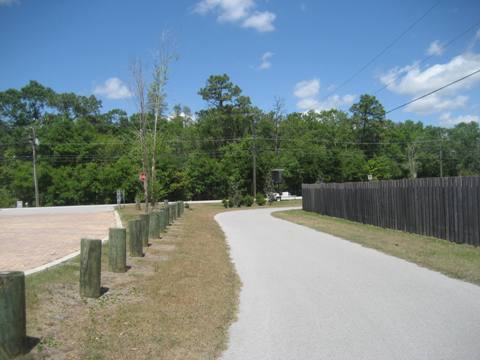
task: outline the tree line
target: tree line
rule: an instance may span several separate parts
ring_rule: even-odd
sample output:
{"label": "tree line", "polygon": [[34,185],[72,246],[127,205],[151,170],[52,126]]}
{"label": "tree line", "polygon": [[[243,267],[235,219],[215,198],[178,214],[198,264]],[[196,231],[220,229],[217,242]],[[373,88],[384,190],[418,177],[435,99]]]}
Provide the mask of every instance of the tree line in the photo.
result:
{"label": "tree line", "polygon": [[[300,194],[302,183],[365,181],[369,175],[378,180],[423,177],[478,175],[480,171],[480,131],[477,123],[461,123],[452,128],[444,128],[410,120],[397,123],[386,118],[383,106],[373,95],[363,95],[347,112],[338,110],[302,113],[286,113],[281,100],[276,100],[270,112],[259,109],[227,75],[211,75],[198,93],[205,102],[205,108],[193,114],[187,106],[175,105],[170,116],[164,116],[158,107],[165,107],[164,94],[157,89],[147,92],[157,91],[157,106],[145,106],[143,110],[131,115],[120,109],[103,112],[101,101],[94,96],[82,96],[71,93],[59,93],[33,80],[20,89],[9,89],[0,93],[0,207],[12,206],[17,199],[33,204],[35,199],[33,178],[32,149],[36,150],[36,167],[41,205],[61,205],[111,203],[116,201],[116,189],[124,189],[128,202],[139,198],[155,201],[163,199],[220,199],[239,194],[252,194],[253,173],[252,160],[256,155],[257,193],[273,191],[271,169],[283,169],[283,182],[277,190]],[[149,171],[151,183],[147,193],[139,177],[141,171]],[[143,147],[148,148],[148,170],[144,157]],[[145,138],[141,139],[143,127]]]}

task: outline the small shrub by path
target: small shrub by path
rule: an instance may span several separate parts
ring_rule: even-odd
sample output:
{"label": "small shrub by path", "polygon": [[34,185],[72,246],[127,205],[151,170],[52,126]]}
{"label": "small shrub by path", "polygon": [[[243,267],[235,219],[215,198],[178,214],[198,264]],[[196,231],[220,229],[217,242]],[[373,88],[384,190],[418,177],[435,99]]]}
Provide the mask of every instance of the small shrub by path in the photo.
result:
{"label": "small shrub by path", "polygon": [[440,239],[372,226],[301,210],[289,210],[291,211],[274,212],[273,216],[299,224],[355,242],[367,247],[373,248],[383,252],[415,263],[422,266],[441,272],[449,276],[475,283],[480,285],[480,247],[456,244]]}
{"label": "small shrub by path", "polygon": [[[230,259],[224,235],[214,219],[215,214],[225,210],[221,205],[194,205],[163,234],[161,239],[152,240],[144,258],[127,258],[127,264],[131,267],[127,273],[116,274],[107,272],[108,245],[103,247],[102,262],[102,286],[109,289],[98,299],[81,299],[78,293],[78,278],[79,270],[78,257],[55,268],[27,277],[27,334],[41,340],[26,358],[32,359],[213,359],[218,357],[227,344],[228,327],[235,320],[240,282]],[[139,214],[132,206],[121,210],[121,214],[124,221]]]}

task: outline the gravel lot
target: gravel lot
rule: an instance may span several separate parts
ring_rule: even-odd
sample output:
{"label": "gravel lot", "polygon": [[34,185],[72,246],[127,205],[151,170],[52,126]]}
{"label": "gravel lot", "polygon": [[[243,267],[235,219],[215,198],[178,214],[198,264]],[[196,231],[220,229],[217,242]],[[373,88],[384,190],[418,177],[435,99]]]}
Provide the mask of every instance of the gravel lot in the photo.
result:
{"label": "gravel lot", "polygon": [[413,359],[474,360],[480,357],[480,287],[448,277],[405,261],[320,232],[272,217],[270,213],[279,209],[223,212],[215,217],[226,234],[232,257],[243,284],[240,296],[240,308],[237,322],[230,328],[230,344],[222,359],[369,359]]}

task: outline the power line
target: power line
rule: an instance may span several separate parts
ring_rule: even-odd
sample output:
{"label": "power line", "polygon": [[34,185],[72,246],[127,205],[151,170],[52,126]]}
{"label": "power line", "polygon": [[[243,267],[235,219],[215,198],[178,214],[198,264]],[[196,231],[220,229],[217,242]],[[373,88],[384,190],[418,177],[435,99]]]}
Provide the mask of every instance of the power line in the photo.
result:
{"label": "power line", "polygon": [[[455,36],[444,45],[442,47],[443,50],[447,49],[448,47],[466,34],[471,31],[475,28],[480,24],[480,20],[479,20],[470,26],[465,30]],[[379,93],[385,89],[390,85],[395,82],[395,79],[392,80],[376,90],[373,95],[375,95]],[[418,64],[419,66],[426,62],[428,60],[435,56],[436,55],[432,54],[422,59]]]}
{"label": "power line", "polygon": [[[388,51],[410,31],[428,15],[432,11],[440,4],[442,0],[439,0],[432,6],[415,21],[409,26],[392,41],[371,59],[366,63],[358,70],[343,82],[335,89],[337,91],[345,86],[377,60],[380,57]],[[329,96],[327,95],[320,100],[323,100]]]}
{"label": "power line", "polygon": [[451,82],[447,84],[428,93],[413,99],[388,111],[384,114],[388,114],[401,108],[420,100],[429,96],[437,92],[457,83],[466,79],[480,72],[480,69],[477,70],[463,77]]}

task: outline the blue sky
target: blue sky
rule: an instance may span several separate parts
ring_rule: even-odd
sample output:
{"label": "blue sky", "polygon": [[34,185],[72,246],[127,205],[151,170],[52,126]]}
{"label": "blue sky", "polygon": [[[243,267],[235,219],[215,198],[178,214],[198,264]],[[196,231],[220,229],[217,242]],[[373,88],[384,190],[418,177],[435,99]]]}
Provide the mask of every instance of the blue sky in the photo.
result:
{"label": "blue sky", "polygon": [[[410,0],[396,1],[374,0],[355,1],[219,0],[181,0],[173,1],[151,0],[0,0],[0,90],[22,87],[30,80],[36,80],[60,92],[71,91],[85,95],[96,94],[103,102],[105,109],[118,108],[133,112],[136,107],[127,86],[132,83],[128,65],[136,57],[142,58],[147,67],[151,65],[153,50],[159,46],[162,31],[169,30],[176,39],[179,59],[172,64],[167,91],[169,106],[180,102],[196,111],[207,106],[197,94],[210,74],[227,73],[252,100],[254,104],[265,110],[272,108],[275,97],[284,98],[287,111],[320,110],[331,107],[346,109],[364,93],[373,93],[385,84],[389,86],[376,95],[387,110],[480,68],[480,0],[441,0]],[[459,121],[480,121],[480,74],[413,105],[389,114],[390,119],[401,121],[409,118],[431,124],[451,126]],[[435,5],[431,11],[386,52],[345,86],[338,87]],[[445,43],[470,27],[470,31],[445,49]],[[419,64],[429,54],[429,59]]]}

